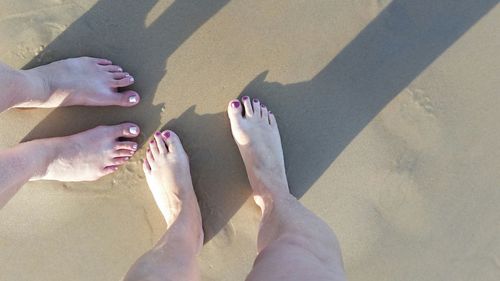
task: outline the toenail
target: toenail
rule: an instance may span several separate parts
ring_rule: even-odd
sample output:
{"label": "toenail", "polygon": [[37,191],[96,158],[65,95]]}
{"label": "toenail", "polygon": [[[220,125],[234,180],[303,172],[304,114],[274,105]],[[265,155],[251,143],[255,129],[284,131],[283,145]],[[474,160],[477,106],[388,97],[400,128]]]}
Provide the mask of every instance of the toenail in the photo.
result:
{"label": "toenail", "polygon": [[165,131],[163,134],[166,139],[168,139],[170,136],[170,132],[169,131]]}
{"label": "toenail", "polygon": [[135,150],[138,148],[137,144],[135,144],[131,147]]}
{"label": "toenail", "polygon": [[125,77],[129,77],[130,75],[131,74],[125,73]]}
{"label": "toenail", "polygon": [[156,136],[160,136],[160,132],[158,130],[155,134]]}
{"label": "toenail", "polygon": [[150,151],[149,147],[147,150],[148,154]]}
{"label": "toenail", "polygon": [[263,108],[267,107],[263,104],[261,104],[261,107]]}
{"label": "toenail", "polygon": [[232,105],[233,108],[239,108],[240,104],[240,102],[238,101],[233,101],[231,105]]}
{"label": "toenail", "polygon": [[151,139],[150,144],[154,144],[154,140],[152,140]]}
{"label": "toenail", "polygon": [[136,103],[137,101],[137,96],[133,95],[135,96],[130,96],[128,99],[129,102],[132,103]]}
{"label": "toenail", "polygon": [[249,98],[248,96],[245,96],[241,99],[246,100],[250,99]]}
{"label": "toenail", "polygon": [[119,67],[118,70],[120,72],[124,71],[123,70],[123,69]]}
{"label": "toenail", "polygon": [[133,126],[135,127],[130,127],[129,130],[130,133],[134,135],[136,135],[138,132],[138,127]]}
{"label": "toenail", "polygon": [[134,78],[132,77],[129,78],[131,82],[134,82]]}
{"label": "toenail", "polygon": [[260,101],[257,99],[253,99],[254,104],[255,103],[258,103]]}
{"label": "toenail", "polygon": [[127,161],[131,158],[129,157],[125,157],[124,160]]}

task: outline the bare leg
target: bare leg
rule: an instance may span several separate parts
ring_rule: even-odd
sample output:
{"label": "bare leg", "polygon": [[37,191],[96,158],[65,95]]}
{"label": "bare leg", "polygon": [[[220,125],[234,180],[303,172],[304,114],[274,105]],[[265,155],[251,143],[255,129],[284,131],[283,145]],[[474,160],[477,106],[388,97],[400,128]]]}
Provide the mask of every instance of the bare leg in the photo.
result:
{"label": "bare leg", "polygon": [[256,99],[251,100],[244,96],[242,102],[234,100],[229,104],[228,109],[233,135],[241,153],[253,191],[254,198],[262,211],[262,219],[258,239],[258,256],[255,261],[254,267],[246,280],[346,280],[342,262],[340,247],[334,233],[326,223],[303,206],[289,192],[285,169],[280,137],[275,117],[267,108]]}
{"label": "bare leg", "polygon": [[124,72],[121,67],[111,64],[111,61],[104,59],[82,57],[63,60],[28,70],[15,70],[4,64],[0,63],[0,112],[12,107],[52,107],[78,105],[101,106],[115,105],[120,106],[133,106],[139,102],[139,95],[133,91],[117,92],[118,87],[125,87],[133,84],[134,80],[128,73]]}
{"label": "bare leg", "polygon": [[147,181],[155,200],[167,223],[167,230],[155,247],[143,255],[131,268],[124,279],[128,281],[139,280],[173,280],[177,281],[188,280],[200,280],[200,275],[196,257],[201,249],[203,242],[203,235],[200,211],[193,188],[189,167],[189,160],[177,135],[171,131],[164,131],[163,133],[157,132],[150,144],[143,167]]}
{"label": "bare leg", "polygon": [[113,126],[102,126],[71,136],[36,140],[20,144],[10,149],[0,151],[0,208],[4,206],[11,197],[29,180],[89,181],[94,180],[115,171],[133,155],[137,149],[137,143],[130,141],[119,141],[118,138],[134,138],[140,133],[137,125],[129,123]]}

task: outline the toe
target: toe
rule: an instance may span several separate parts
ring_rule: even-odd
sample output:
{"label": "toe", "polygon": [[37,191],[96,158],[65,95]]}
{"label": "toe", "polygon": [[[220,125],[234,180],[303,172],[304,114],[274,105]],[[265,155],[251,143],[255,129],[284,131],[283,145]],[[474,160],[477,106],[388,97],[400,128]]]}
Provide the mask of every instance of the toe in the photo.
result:
{"label": "toe", "polygon": [[181,142],[177,134],[170,130],[167,130],[162,133],[162,138],[165,142],[167,145],[168,151],[174,153],[184,152],[184,150]]}
{"label": "toe", "polygon": [[242,99],[243,106],[245,111],[245,116],[252,117],[254,113],[251,102],[251,99],[247,96],[243,96]]}
{"label": "toe", "polygon": [[275,116],[270,110],[269,113],[269,122],[271,126],[277,128],[277,124]]}
{"label": "toe", "polygon": [[134,83],[134,79],[133,77],[129,75],[126,75],[120,79],[112,79],[111,81],[112,87],[118,88],[121,87],[126,87],[133,84]]}
{"label": "toe", "polygon": [[113,105],[125,107],[129,107],[134,106],[138,104],[140,100],[140,97],[138,93],[134,91],[125,91],[119,93],[115,92],[109,93],[106,97],[102,102],[107,105]]}
{"label": "toe", "polygon": [[128,157],[117,157],[113,158],[111,162],[112,166],[119,166],[124,164],[131,158],[127,156]]}
{"label": "toe", "polygon": [[101,58],[91,58],[94,62],[100,65],[110,65],[113,63],[110,60]]}
{"label": "toe", "polygon": [[158,149],[159,154],[166,154],[168,151],[165,143],[162,137],[162,134],[158,131],[156,131],[154,136]]}
{"label": "toe", "polygon": [[143,162],[143,169],[144,173],[149,173],[151,170],[151,166],[150,166],[148,161],[145,157],[142,162]]}
{"label": "toe", "polygon": [[123,70],[120,66],[114,65],[103,65],[102,68],[104,71],[113,72],[122,72]]}
{"label": "toe", "polygon": [[125,150],[136,151],[138,147],[138,145],[136,142],[124,141],[119,141],[121,142],[116,142],[115,147],[114,145],[115,150]]}
{"label": "toe", "polygon": [[146,152],[146,158],[150,167],[153,168],[157,165],[156,164],[154,160],[154,158],[150,149],[148,148]]}
{"label": "toe", "polygon": [[117,150],[113,152],[113,157],[130,157],[134,155],[135,151],[123,149],[119,150]]}
{"label": "toe", "polygon": [[154,138],[150,140],[149,144],[149,148],[152,153],[152,154],[155,159],[158,159],[159,152],[158,147]]}
{"label": "toe", "polygon": [[262,120],[268,121],[268,110],[267,106],[261,103],[261,114]]}
{"label": "toe", "polygon": [[110,165],[112,166],[108,166],[104,168],[103,169],[103,174],[105,175],[110,174],[118,170],[118,166]]}
{"label": "toe", "polygon": [[140,132],[140,128],[136,124],[130,123],[123,123],[123,124],[112,126],[112,128],[114,132],[114,136],[117,138],[122,137],[129,138],[133,138],[138,136]]}
{"label": "toe", "polygon": [[240,101],[235,99],[235,100],[230,101],[227,111],[228,111],[228,115],[231,121],[241,120],[243,116],[242,115],[242,108],[241,103]]}
{"label": "toe", "polygon": [[261,108],[260,101],[256,98],[255,98],[252,100],[253,106],[254,115],[260,118],[261,116]]}

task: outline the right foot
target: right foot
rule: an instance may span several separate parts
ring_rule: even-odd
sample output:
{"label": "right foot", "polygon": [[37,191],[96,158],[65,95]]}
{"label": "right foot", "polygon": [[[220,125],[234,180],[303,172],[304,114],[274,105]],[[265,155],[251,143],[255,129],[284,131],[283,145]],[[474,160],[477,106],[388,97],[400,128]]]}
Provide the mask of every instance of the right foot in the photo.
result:
{"label": "right foot", "polygon": [[111,126],[101,126],[71,136],[36,140],[31,142],[38,147],[38,151],[46,155],[47,162],[43,171],[39,171],[31,180],[85,181],[93,181],[103,176],[114,172],[122,165],[127,162],[137,149],[137,143],[130,141],[123,141],[118,139],[138,137],[139,131],[139,127],[131,122],[119,125]]}
{"label": "right foot", "polygon": [[188,157],[182,145],[178,136],[172,131],[163,131],[162,133],[158,132],[154,133],[154,138],[150,141],[143,167],[147,182],[159,209],[162,213],[167,224],[167,230],[174,225],[176,225],[187,230],[187,234],[192,233],[197,246],[196,253],[200,250],[203,244],[203,238],[202,221],[199,207],[193,187],[190,170]]}
{"label": "right foot", "polygon": [[275,199],[279,197],[285,197],[290,196],[285,170],[283,153],[280,136],[275,117],[268,109],[265,105],[260,103],[258,99],[251,100],[248,96],[244,96],[241,103],[238,99],[231,101],[228,106],[228,113],[231,124],[232,133],[242,156],[253,192],[256,203],[262,208],[264,203],[269,199]]}
{"label": "right foot", "polygon": [[128,107],[136,105],[139,101],[139,95],[133,91],[118,92],[117,88],[129,86],[134,83],[134,79],[120,67],[116,65],[112,65],[111,61],[104,59],[85,57],[81,57],[62,60],[21,72],[25,78],[25,82],[20,87],[19,92],[23,93],[23,101],[14,107],[52,107],[77,105],[94,106],[109,106],[114,105]]}

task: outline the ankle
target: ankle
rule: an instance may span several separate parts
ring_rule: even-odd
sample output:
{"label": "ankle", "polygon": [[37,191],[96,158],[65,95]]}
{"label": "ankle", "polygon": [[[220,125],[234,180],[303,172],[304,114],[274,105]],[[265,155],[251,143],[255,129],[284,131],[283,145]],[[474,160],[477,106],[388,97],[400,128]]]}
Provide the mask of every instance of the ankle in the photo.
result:
{"label": "ankle", "polygon": [[50,87],[47,81],[39,71],[35,68],[36,69],[23,70],[19,70],[17,74],[18,80],[16,81],[17,95],[17,99],[11,107],[36,106],[41,104],[49,99],[50,95]]}
{"label": "ankle", "polygon": [[30,181],[32,181],[44,179],[47,174],[49,165],[57,159],[57,147],[61,147],[59,138],[51,138],[49,139],[44,139],[36,140],[25,143],[26,146],[28,146],[27,153],[27,157],[33,172]]}

